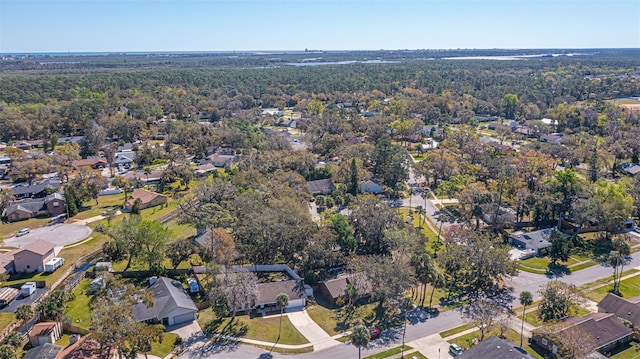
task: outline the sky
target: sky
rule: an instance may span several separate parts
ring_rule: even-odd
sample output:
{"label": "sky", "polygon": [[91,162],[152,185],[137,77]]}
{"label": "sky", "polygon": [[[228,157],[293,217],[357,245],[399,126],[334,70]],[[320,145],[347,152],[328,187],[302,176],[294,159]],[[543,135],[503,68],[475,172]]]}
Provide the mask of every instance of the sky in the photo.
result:
{"label": "sky", "polygon": [[0,0],[0,53],[49,52],[207,51],[296,50],[339,50],[499,48],[640,48],[640,0],[333,0],[39,0]]}

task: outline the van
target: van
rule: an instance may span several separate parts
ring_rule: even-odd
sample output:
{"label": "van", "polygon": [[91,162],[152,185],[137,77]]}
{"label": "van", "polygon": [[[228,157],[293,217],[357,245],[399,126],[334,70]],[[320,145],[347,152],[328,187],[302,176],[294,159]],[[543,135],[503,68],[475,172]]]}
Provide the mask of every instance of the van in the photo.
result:
{"label": "van", "polygon": [[24,236],[25,235],[29,233],[30,233],[30,229],[28,228],[25,228],[21,229],[17,232],[16,237]]}
{"label": "van", "polygon": [[451,344],[449,348],[449,352],[453,357],[463,354],[464,350],[459,346],[456,344]]}

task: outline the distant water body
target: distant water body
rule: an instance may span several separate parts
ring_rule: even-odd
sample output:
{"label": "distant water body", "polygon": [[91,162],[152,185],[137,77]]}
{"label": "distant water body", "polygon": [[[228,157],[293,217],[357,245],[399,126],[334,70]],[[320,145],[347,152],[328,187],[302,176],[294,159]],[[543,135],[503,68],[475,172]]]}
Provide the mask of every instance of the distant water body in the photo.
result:
{"label": "distant water body", "polygon": [[288,65],[300,67],[318,66],[329,65],[334,65],[353,64],[357,63],[368,64],[389,64],[398,63],[401,61],[378,60],[369,60],[363,61],[351,60],[346,61],[324,62],[311,62],[289,63],[285,63]]}

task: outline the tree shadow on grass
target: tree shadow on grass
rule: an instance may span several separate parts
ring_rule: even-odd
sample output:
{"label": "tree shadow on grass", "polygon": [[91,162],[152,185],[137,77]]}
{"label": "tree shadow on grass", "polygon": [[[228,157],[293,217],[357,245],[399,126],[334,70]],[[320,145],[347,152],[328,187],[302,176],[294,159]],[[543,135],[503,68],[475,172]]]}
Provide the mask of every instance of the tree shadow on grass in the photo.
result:
{"label": "tree shadow on grass", "polygon": [[201,346],[191,351],[190,357],[194,358],[207,357],[224,352],[229,352],[235,350],[239,345],[239,343],[231,338],[240,338],[246,335],[248,329],[246,325],[234,319],[227,321],[223,319],[217,318],[206,324],[203,329],[204,335],[208,338],[212,338],[212,340]]}

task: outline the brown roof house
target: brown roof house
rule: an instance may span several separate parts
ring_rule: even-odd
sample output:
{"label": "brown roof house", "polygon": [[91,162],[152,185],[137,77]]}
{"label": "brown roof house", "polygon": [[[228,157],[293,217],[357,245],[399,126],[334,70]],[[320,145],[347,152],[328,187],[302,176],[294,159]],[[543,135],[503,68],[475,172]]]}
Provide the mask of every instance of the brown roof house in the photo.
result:
{"label": "brown roof house", "polygon": [[139,200],[139,204],[138,205],[139,209],[143,209],[152,207],[160,205],[167,203],[167,197],[159,193],[146,190],[142,189],[136,189],[131,195],[129,200],[125,204],[124,210],[130,211],[136,201]]}
{"label": "brown roof house", "polygon": [[606,297],[601,300],[597,305],[599,313],[612,313],[622,319],[631,323],[636,328],[640,328],[640,296],[627,299],[622,298],[609,292]]}
{"label": "brown roof house", "polygon": [[102,169],[107,167],[108,165],[106,158],[102,157],[92,157],[88,158],[74,161],[73,162],[72,164],[74,168],[86,167],[90,167],[93,169]]}
{"label": "brown roof house", "polygon": [[32,330],[29,334],[29,341],[33,347],[47,343],[53,344],[62,337],[62,324],[59,322],[42,322],[33,326]]}
{"label": "brown roof house", "polygon": [[551,327],[541,330],[534,331],[532,337],[532,341],[539,346],[555,355],[563,350],[561,343],[563,339],[574,341],[579,337],[581,346],[590,358],[604,358],[606,354],[620,346],[624,345],[629,342],[633,333],[633,330],[624,325],[622,321],[613,314],[603,313],[593,313],[580,317],[572,317]]}
{"label": "brown roof house", "polygon": [[358,296],[357,301],[364,302],[368,301],[371,295],[371,286],[365,279],[355,275],[351,275],[347,276],[342,276],[337,278],[324,281],[318,283],[318,288],[335,306],[337,303],[339,298],[343,296],[345,292],[345,288],[350,284],[355,286]]}
{"label": "brown roof house", "polygon": [[32,242],[23,247],[14,254],[14,266],[16,272],[43,272],[46,263],[56,256],[55,247],[52,243],[42,240],[38,240],[33,242]]}
{"label": "brown roof house", "polygon": [[331,179],[320,179],[322,180],[307,181],[308,188],[313,195],[328,195],[332,193],[335,189],[335,185]]}

